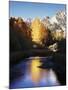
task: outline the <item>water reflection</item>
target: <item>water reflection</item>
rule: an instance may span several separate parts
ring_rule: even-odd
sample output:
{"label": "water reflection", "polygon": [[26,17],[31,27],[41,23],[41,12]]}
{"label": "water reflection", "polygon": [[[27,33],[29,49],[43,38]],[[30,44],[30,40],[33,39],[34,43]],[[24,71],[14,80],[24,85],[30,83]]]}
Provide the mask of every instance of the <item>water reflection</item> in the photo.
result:
{"label": "water reflection", "polygon": [[31,69],[30,67],[31,71],[30,74],[31,72],[31,78],[33,82],[38,83],[40,81],[41,75],[41,71],[43,71],[39,68],[37,67],[41,65],[40,58],[38,57],[34,57],[32,61],[31,62]]}
{"label": "water reflection", "polygon": [[[29,87],[44,86],[50,86],[59,85],[59,83],[57,79],[55,74],[52,69],[42,69],[38,67],[42,64],[41,60],[46,60],[46,56],[45,58],[41,57],[32,57],[28,59],[27,58],[27,62],[25,62],[26,65],[24,65],[26,67],[21,67],[23,66],[24,63],[22,61],[19,65],[14,66],[16,67],[16,70],[19,70],[20,67],[21,70],[20,71],[24,73],[24,78],[22,74],[21,76],[16,78],[15,80],[11,82],[10,87],[11,88],[18,88]],[[24,68],[24,70],[22,69]]]}

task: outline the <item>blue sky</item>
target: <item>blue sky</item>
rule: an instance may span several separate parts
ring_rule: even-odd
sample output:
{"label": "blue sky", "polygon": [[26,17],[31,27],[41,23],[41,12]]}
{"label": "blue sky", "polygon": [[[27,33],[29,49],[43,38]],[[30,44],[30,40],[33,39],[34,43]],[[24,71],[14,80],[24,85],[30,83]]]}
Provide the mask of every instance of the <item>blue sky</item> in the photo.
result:
{"label": "blue sky", "polygon": [[57,11],[61,10],[65,10],[66,5],[64,4],[52,4],[44,3],[40,3],[26,2],[21,2],[15,1],[11,1],[9,2],[9,6],[10,18],[12,16],[26,18],[24,19],[29,18],[35,18],[36,17],[43,18],[47,16],[51,16],[50,17],[54,15]]}

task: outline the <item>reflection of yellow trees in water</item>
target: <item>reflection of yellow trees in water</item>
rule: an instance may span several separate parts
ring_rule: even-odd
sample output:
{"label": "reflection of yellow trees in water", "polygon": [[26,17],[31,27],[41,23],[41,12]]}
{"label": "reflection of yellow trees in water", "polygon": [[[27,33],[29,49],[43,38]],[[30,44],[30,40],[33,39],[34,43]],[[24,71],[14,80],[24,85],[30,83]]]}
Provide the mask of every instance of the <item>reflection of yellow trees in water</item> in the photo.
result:
{"label": "reflection of yellow trees in water", "polygon": [[40,74],[41,76],[41,69],[37,67],[41,65],[41,63],[39,57],[35,57],[33,61],[32,59],[31,66],[31,75],[32,81],[36,82],[40,82],[39,81],[41,77]]}
{"label": "reflection of yellow trees in water", "polygon": [[[33,82],[35,82],[36,84],[39,83],[43,77],[47,77],[47,75],[48,73],[47,73],[48,72],[48,70],[44,70],[39,68],[38,66],[40,66],[41,65],[41,62],[40,62],[40,57],[34,57],[33,60],[31,61],[30,72],[31,73],[31,78]],[[47,74],[46,74],[47,73]]]}
{"label": "reflection of yellow trees in water", "polygon": [[42,44],[42,41],[47,38],[47,31],[44,26],[40,20],[41,19],[36,18],[32,23],[31,26],[32,32],[31,33],[32,37],[32,41],[33,41],[39,44]]}
{"label": "reflection of yellow trees in water", "polygon": [[32,60],[31,67],[31,73],[32,79],[34,82],[38,82],[40,79],[40,74],[41,76],[40,72],[41,74],[41,70],[37,67],[40,66],[41,62],[40,64],[39,57],[37,57],[39,58],[35,57],[35,60]]}
{"label": "reflection of yellow trees in water", "polygon": [[42,69],[37,66],[40,66],[41,65],[40,58],[41,57],[33,57],[32,62],[31,60],[30,70],[30,74],[32,81],[33,83],[34,81],[34,84],[38,85],[38,83],[43,81],[44,79],[45,86],[47,82],[48,84],[48,82],[54,85],[59,85],[59,83],[57,79],[56,75],[51,68],[50,70],[47,69]]}

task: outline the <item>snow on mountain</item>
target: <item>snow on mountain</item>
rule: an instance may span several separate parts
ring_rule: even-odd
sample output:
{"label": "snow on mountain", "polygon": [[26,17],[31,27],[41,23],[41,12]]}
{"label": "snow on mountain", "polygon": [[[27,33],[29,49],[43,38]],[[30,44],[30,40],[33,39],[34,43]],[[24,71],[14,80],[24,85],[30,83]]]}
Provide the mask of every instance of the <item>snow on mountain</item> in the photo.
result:
{"label": "snow on mountain", "polygon": [[64,11],[61,11],[57,12],[54,16],[50,18],[49,17],[47,18],[46,16],[46,18],[42,20],[43,24],[48,28],[52,30],[58,29],[62,29],[64,32],[66,29],[66,15]]}
{"label": "snow on mountain", "polygon": [[50,20],[51,25],[52,24],[57,23],[58,25],[58,22],[56,18],[56,16],[53,16]]}
{"label": "snow on mountain", "polygon": [[64,32],[66,28],[66,16],[64,11],[60,11],[55,14],[57,15],[55,15],[50,19],[50,23],[54,25],[54,23],[58,25]]}
{"label": "snow on mountain", "polygon": [[31,18],[27,18],[25,21],[26,24],[30,26],[32,22],[32,19]]}
{"label": "snow on mountain", "polygon": [[[50,17],[47,17],[42,20],[42,22],[46,28],[52,31],[55,32],[54,34],[55,34],[55,36],[58,35],[57,37],[59,38],[59,37],[61,37],[61,34],[62,34],[62,36],[64,38],[66,37],[66,15],[64,11],[60,11],[58,12],[54,16],[50,18]],[[60,32],[59,32],[60,31]],[[62,33],[63,33],[63,34]]]}

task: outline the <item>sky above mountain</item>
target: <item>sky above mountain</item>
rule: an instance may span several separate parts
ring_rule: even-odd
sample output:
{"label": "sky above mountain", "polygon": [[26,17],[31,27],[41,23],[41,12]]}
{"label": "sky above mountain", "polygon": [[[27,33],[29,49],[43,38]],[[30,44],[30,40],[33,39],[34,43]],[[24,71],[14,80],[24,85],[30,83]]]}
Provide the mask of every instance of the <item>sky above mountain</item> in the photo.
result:
{"label": "sky above mountain", "polygon": [[36,17],[43,18],[47,16],[51,16],[50,17],[54,15],[55,14],[57,14],[55,13],[61,10],[65,11],[66,7],[66,5],[64,4],[54,4],[44,3],[40,3],[26,2],[13,1],[9,1],[9,9],[10,17],[13,17],[11,16],[16,17],[21,17],[25,19],[28,18],[35,18]]}

